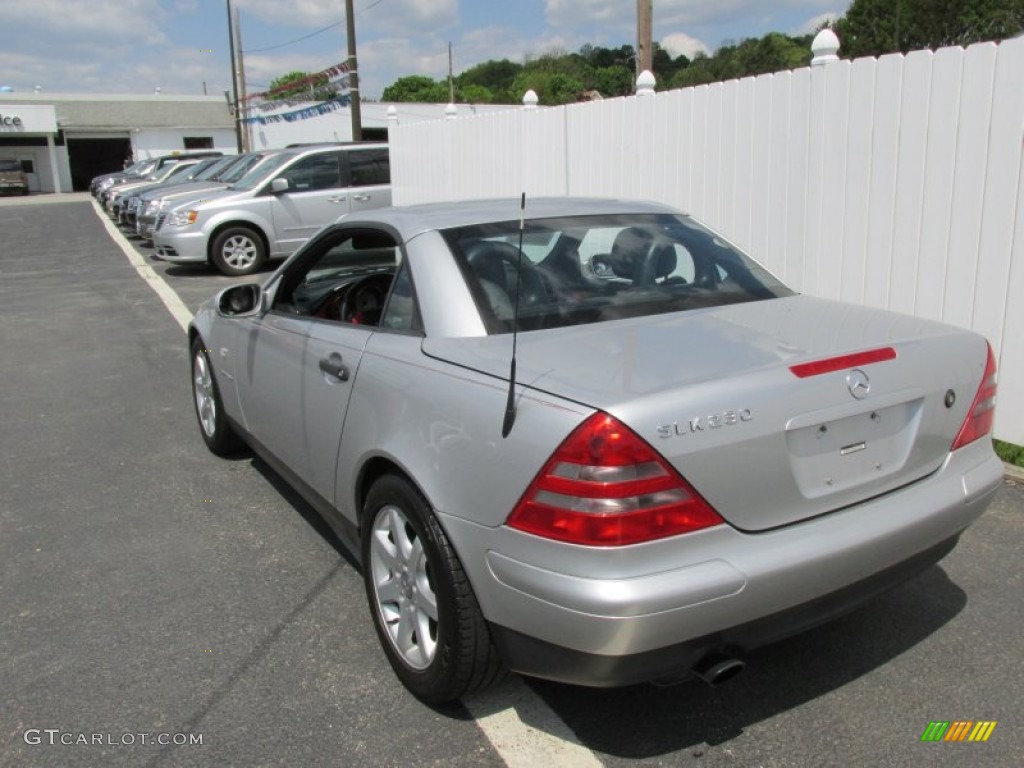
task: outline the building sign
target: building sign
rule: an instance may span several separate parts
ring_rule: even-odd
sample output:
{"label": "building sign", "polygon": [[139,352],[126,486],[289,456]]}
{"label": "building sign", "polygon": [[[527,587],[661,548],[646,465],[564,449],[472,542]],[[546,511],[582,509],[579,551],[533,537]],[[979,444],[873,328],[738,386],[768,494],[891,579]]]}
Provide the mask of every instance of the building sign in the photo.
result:
{"label": "building sign", "polygon": [[51,105],[35,105],[11,103],[6,100],[0,100],[0,134],[18,133],[45,134],[55,134],[57,130],[55,107]]}

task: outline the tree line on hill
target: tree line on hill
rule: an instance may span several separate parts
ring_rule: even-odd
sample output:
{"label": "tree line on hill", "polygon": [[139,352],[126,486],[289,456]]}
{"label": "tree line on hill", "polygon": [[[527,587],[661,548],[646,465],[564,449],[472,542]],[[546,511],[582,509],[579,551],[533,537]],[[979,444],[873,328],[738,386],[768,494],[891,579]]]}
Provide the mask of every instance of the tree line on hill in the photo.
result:
{"label": "tree line on hill", "polygon": [[[383,90],[383,102],[449,103],[477,103],[518,104],[527,90],[535,90],[542,105],[559,105],[588,98],[596,92],[605,98],[632,94],[634,90],[636,53],[632,45],[608,48],[587,44],[575,53],[553,50],[517,63],[507,59],[484,61],[454,76],[451,83],[421,75],[403,75]],[[845,14],[831,25],[841,41],[840,57],[847,58],[879,55],[1008,38],[1024,32],[1024,0],[854,0]],[[771,32],[761,37],[723,44],[711,55],[699,53],[692,58],[672,55],[655,42],[653,48],[653,70],[659,90],[684,87],[804,67],[810,63],[812,35],[794,36]],[[306,73],[294,72],[280,78],[300,79]]]}

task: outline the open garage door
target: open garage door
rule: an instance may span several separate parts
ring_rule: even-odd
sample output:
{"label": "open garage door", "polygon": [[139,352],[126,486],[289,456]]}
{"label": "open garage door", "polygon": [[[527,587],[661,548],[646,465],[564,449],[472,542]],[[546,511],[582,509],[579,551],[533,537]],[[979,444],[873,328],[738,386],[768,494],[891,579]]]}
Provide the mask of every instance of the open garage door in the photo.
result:
{"label": "open garage door", "polygon": [[73,190],[78,191],[87,191],[92,178],[98,175],[122,170],[126,156],[131,148],[130,138],[70,138],[66,140]]}

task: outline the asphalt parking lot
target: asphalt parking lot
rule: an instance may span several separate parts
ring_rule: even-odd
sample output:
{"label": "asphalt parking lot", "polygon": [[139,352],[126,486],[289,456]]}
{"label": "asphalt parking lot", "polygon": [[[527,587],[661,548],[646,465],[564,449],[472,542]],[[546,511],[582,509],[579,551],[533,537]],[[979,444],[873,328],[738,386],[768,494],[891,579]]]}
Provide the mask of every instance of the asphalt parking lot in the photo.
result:
{"label": "asphalt parking lot", "polygon": [[[432,709],[411,698],[394,678],[373,634],[358,573],[317,515],[256,458],[223,461],[208,454],[198,434],[190,399],[187,350],[181,328],[114,242],[87,199],[0,201],[0,338],[4,448],[0,490],[0,766],[300,766],[519,765],[692,766],[1011,766],[1024,764],[1021,556],[1024,549],[1024,481],[1008,479],[993,506],[941,564],[847,617],[752,655],[746,673],[719,689],[697,685],[594,690],[514,678],[497,690],[458,706]],[[229,280],[207,269],[150,262],[191,311]],[[986,743],[921,743],[926,725],[935,720],[998,721]]]}

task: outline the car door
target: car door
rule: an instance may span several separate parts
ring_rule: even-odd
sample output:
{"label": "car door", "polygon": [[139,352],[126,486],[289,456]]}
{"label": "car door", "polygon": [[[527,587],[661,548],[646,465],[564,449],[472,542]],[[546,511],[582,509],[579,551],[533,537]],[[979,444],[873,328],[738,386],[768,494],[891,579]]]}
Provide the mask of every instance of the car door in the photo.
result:
{"label": "car door", "polygon": [[272,201],[271,207],[274,226],[272,253],[277,256],[290,254],[327,224],[332,223],[349,211],[349,194],[342,184],[341,150],[326,150],[301,157],[276,175],[274,179],[283,179],[288,182],[287,191],[271,193]]}
{"label": "car door", "polygon": [[349,194],[349,207],[352,212],[363,210],[390,206],[392,199],[390,181],[389,155],[387,147],[352,148],[344,153],[343,171]]}
{"label": "car door", "polygon": [[[333,501],[336,463],[341,434],[351,392],[364,349],[379,320],[379,312],[372,318],[365,311],[372,298],[383,307],[398,260],[398,248],[390,234],[373,230],[333,228],[314,240],[300,257],[282,274],[269,311],[251,324],[244,354],[243,371],[237,378],[247,429],[304,484],[328,501]],[[373,296],[363,296],[360,291],[371,280],[377,282]],[[357,304],[364,309],[357,322]]]}

